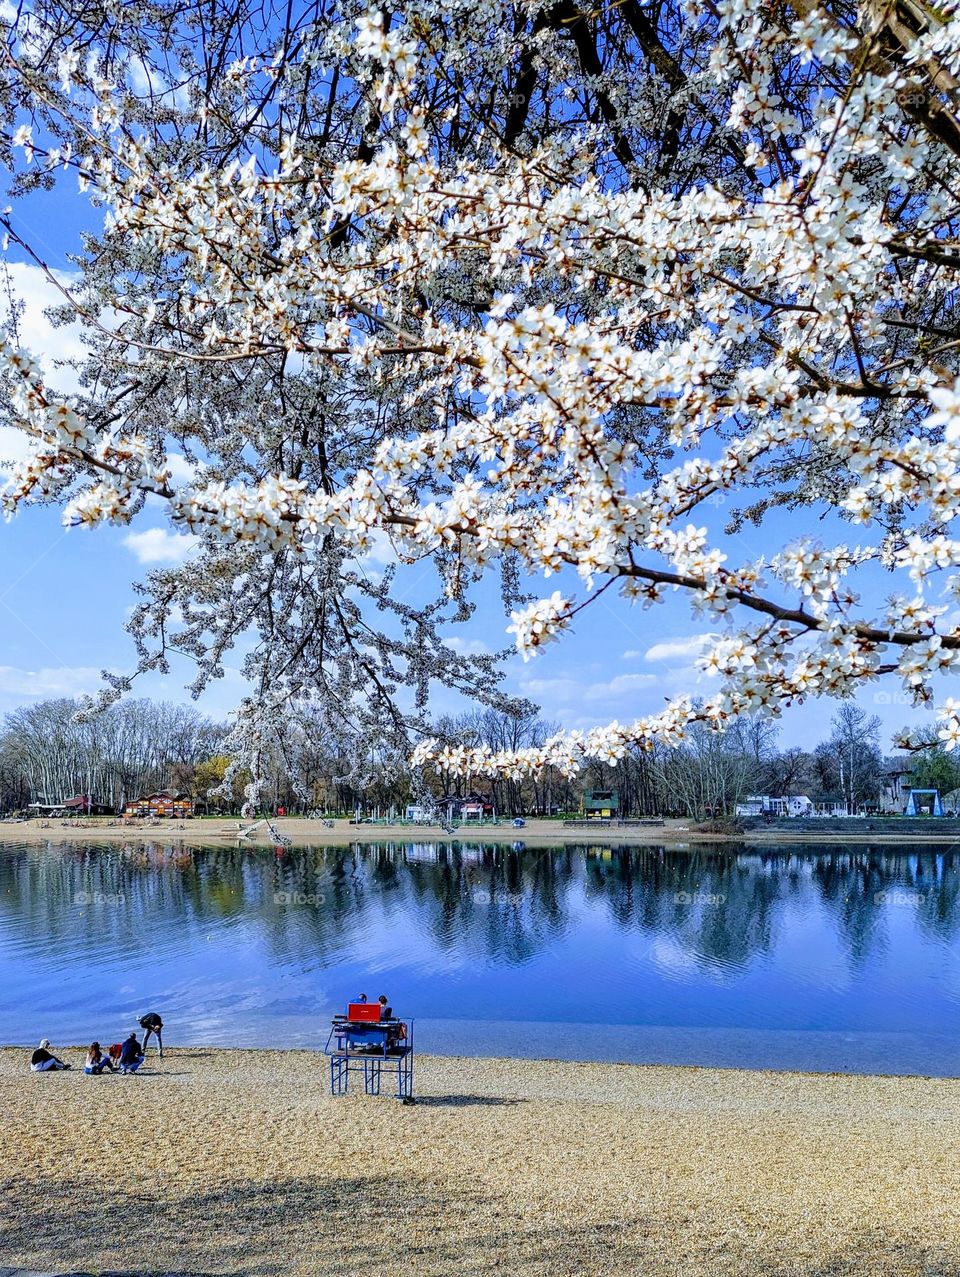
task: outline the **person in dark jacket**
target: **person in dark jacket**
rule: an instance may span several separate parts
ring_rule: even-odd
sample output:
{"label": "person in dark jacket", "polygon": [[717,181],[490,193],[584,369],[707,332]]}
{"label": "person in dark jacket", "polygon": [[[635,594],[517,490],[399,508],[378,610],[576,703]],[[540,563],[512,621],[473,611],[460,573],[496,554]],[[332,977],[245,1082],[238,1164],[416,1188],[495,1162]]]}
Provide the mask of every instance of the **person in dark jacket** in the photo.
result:
{"label": "person in dark jacket", "polygon": [[139,1018],[138,1024],[145,1031],[142,1045],[144,1056],[146,1051],[151,1034],[156,1037],[160,1059],[163,1057],[162,1035],[163,1021],[158,1013],[148,1013]]}
{"label": "person in dark jacket", "polygon": [[119,1063],[119,1072],[123,1074],[136,1072],[143,1062],[144,1057],[141,1045],[136,1036],[136,1031],[133,1031],[123,1043]]}
{"label": "person in dark jacket", "polygon": [[70,1065],[65,1063],[49,1051],[50,1041],[44,1038],[40,1043],[38,1048],[33,1051],[31,1058],[31,1071],[38,1072],[56,1071],[70,1069]]}

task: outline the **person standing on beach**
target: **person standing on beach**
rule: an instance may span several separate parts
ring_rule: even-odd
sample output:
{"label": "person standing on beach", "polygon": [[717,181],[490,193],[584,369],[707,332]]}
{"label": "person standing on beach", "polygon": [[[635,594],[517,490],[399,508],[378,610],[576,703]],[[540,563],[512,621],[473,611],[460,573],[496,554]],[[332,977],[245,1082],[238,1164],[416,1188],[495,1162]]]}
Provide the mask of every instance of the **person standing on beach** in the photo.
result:
{"label": "person standing on beach", "polygon": [[139,1018],[138,1024],[144,1031],[144,1035],[142,1047],[145,1055],[151,1033],[156,1037],[160,1058],[163,1058],[162,1035],[163,1021],[157,1013],[148,1013]]}

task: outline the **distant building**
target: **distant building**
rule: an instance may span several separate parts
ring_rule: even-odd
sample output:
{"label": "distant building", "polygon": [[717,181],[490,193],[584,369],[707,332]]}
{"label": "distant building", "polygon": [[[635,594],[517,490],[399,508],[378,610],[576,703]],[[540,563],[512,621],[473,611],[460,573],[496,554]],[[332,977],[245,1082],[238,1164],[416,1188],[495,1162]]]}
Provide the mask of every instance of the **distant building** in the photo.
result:
{"label": "distant building", "polygon": [[36,816],[47,817],[59,817],[66,814],[63,803],[42,803],[38,801],[34,801],[27,805],[27,810]]}
{"label": "distant building", "polygon": [[28,810],[38,815],[48,817],[80,816],[87,815],[114,815],[114,809],[107,804],[96,802],[88,795],[78,795],[58,803],[49,803],[33,802],[28,805]]}
{"label": "distant building", "polygon": [[492,818],[495,813],[494,803],[491,797],[471,791],[467,796],[449,794],[437,800],[436,808],[449,822],[458,821],[479,821],[485,818]]}
{"label": "distant building", "polygon": [[735,805],[734,815],[740,817],[759,817],[769,810],[767,805],[771,800],[766,796],[749,796]]}
{"label": "distant building", "polygon": [[582,811],[585,816],[592,818],[610,818],[619,814],[620,806],[619,795],[616,791],[605,789],[595,789],[584,792],[582,800]]}
{"label": "distant building", "polygon": [[94,801],[90,795],[79,795],[64,801],[63,807],[66,814],[83,815],[114,815],[114,808],[110,805]]}
{"label": "distant building", "polygon": [[192,799],[173,790],[163,790],[133,800],[127,803],[123,812],[124,817],[134,818],[185,819],[193,816],[194,808]]}
{"label": "distant building", "polygon": [[813,815],[820,817],[844,817],[850,814],[846,798],[840,794],[832,794],[828,793],[819,795],[814,801],[814,808]]}
{"label": "distant building", "polygon": [[887,814],[903,814],[906,808],[910,788],[909,779],[915,766],[915,760],[908,757],[891,759],[882,776],[880,796],[880,812]]}
{"label": "distant building", "polygon": [[814,803],[807,795],[783,796],[754,795],[746,798],[735,806],[735,815],[743,817],[752,817],[766,815],[778,818],[783,817],[796,818],[814,815]]}

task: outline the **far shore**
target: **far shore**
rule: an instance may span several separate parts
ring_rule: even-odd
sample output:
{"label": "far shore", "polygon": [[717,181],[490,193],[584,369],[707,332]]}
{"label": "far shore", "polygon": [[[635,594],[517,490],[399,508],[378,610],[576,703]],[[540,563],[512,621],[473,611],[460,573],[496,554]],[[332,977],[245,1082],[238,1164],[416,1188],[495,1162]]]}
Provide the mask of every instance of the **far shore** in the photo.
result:
{"label": "far shore", "polygon": [[[569,827],[555,821],[532,819],[516,829],[508,820],[496,825],[464,825],[450,833],[440,826],[408,823],[355,825],[344,819],[335,819],[330,827],[319,820],[280,817],[272,822],[277,831],[296,845],[330,846],[354,843],[421,842],[522,844],[530,848],[586,843],[596,846],[666,846],[679,851],[692,845],[813,845],[858,843],[888,845],[936,843],[943,845],[960,844],[954,821],[951,830],[938,831],[938,822],[931,819],[929,829],[868,831],[854,826],[848,831],[791,830],[778,827],[719,833],[700,832],[681,820],[666,820],[663,825],[613,825],[587,824]],[[138,821],[125,824],[105,818],[0,822],[0,844],[89,842],[152,843],[159,841],[189,846],[214,845],[273,846],[275,841],[264,822],[245,837],[240,830],[256,823],[224,818],[156,822]]]}

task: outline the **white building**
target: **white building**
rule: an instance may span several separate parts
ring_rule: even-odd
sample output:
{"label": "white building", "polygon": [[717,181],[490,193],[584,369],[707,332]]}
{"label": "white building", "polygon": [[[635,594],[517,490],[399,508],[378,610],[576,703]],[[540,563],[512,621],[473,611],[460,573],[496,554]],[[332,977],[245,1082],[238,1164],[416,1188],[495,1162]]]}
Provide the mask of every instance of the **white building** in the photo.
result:
{"label": "white building", "polygon": [[814,815],[814,805],[811,799],[805,795],[775,797],[764,795],[749,796],[735,808],[735,815],[744,817],[768,815],[772,817],[801,817]]}

